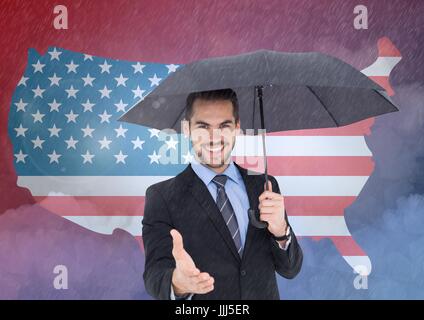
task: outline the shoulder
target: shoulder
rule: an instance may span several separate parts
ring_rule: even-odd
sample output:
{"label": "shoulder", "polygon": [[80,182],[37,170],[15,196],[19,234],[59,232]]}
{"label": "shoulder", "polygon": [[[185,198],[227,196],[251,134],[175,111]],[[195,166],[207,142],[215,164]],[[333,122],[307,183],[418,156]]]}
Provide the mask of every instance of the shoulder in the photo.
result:
{"label": "shoulder", "polygon": [[167,179],[151,185],[146,189],[146,197],[150,197],[154,195],[160,195],[164,199],[168,199],[177,192],[184,192],[184,190],[187,185],[187,180],[190,173],[191,168],[189,166],[180,173],[174,177]]}

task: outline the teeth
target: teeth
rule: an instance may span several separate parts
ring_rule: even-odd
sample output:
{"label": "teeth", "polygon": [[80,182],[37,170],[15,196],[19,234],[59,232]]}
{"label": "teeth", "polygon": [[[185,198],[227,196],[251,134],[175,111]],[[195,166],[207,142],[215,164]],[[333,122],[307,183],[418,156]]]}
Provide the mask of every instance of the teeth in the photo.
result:
{"label": "teeth", "polygon": [[206,150],[214,152],[219,151],[224,148],[223,147],[223,146],[220,146],[215,148],[205,147],[205,149],[208,149]]}

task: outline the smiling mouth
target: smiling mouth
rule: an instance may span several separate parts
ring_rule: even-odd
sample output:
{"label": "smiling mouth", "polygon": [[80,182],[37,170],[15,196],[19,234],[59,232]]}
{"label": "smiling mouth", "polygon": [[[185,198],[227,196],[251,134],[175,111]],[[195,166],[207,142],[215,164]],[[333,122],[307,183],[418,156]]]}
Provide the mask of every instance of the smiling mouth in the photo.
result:
{"label": "smiling mouth", "polygon": [[217,146],[213,146],[215,147],[207,146],[202,147],[207,151],[211,153],[217,153],[223,151],[224,147],[224,145],[221,145]]}

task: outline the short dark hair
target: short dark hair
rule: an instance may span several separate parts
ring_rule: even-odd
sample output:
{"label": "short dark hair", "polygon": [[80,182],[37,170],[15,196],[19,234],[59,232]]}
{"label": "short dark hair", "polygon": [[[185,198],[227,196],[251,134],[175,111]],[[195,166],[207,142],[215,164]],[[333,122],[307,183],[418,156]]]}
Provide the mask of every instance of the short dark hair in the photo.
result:
{"label": "short dark hair", "polygon": [[185,120],[190,120],[193,114],[193,106],[195,99],[199,99],[211,101],[222,100],[231,100],[233,107],[233,114],[236,124],[239,120],[239,106],[237,96],[235,91],[230,88],[225,89],[211,90],[209,91],[193,92],[189,94],[186,101],[185,116]]}

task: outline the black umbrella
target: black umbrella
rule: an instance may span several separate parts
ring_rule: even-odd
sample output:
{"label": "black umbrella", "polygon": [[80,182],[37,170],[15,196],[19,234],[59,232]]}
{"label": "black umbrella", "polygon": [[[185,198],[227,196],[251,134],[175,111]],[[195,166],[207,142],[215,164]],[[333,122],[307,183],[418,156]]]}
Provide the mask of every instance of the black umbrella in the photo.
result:
{"label": "black umbrella", "polygon": [[[171,128],[180,133],[185,107],[186,99],[189,93],[203,91],[231,88],[236,92],[239,101],[240,124],[242,129],[261,129],[264,161],[266,189],[268,189],[268,180],[266,159],[265,130],[269,132],[304,129],[337,127],[347,125],[364,119],[398,110],[384,90],[378,85],[352,66],[334,57],[315,52],[299,53],[289,53],[263,50],[232,56],[213,58],[197,61],[183,66],[163,80],[154,90],[122,116],[119,120],[160,129]],[[267,224],[257,219],[259,213],[249,209],[252,224],[263,229]]]}

